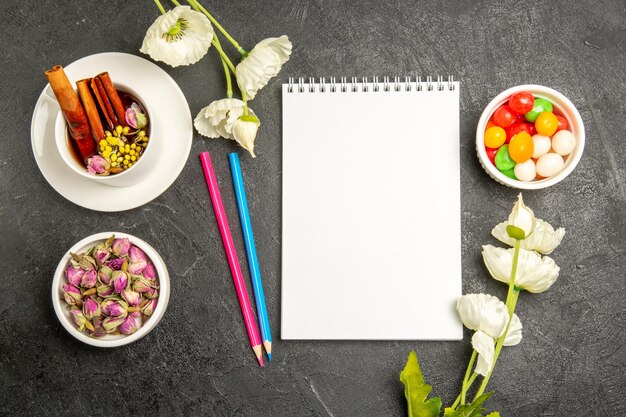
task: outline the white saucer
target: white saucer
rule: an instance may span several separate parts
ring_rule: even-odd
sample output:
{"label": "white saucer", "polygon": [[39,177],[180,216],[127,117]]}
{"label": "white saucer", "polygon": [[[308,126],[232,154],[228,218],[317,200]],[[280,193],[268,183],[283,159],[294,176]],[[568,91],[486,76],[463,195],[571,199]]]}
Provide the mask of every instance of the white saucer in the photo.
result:
{"label": "white saucer", "polygon": [[167,140],[158,141],[168,149],[157,149],[160,159],[167,158],[166,162],[159,163],[160,167],[151,171],[146,179],[135,185],[124,187],[112,187],[80,176],[67,166],[61,157],[55,143],[55,119],[60,109],[57,101],[48,94],[49,84],[42,92],[35,106],[31,126],[31,139],[34,156],[41,172],[50,185],[65,198],[80,206],[97,211],[114,212],[132,209],[147,203],[166,191],[179,175],[186,163],[192,146],[193,130],[190,109],[182,92],[174,80],[158,66],[140,57],[128,54],[111,52],[96,54],[82,58],[65,67],[65,72],[72,83],[83,78],[92,77],[107,70],[113,81],[132,87],[144,101],[150,102],[152,115],[151,125],[153,130]]}

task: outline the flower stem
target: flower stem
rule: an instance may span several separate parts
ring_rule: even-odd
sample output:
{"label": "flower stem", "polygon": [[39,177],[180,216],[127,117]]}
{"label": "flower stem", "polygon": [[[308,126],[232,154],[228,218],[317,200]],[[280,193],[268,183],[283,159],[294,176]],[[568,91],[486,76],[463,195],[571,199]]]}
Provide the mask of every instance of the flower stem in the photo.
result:
{"label": "flower stem", "polygon": [[519,295],[519,291],[515,289],[515,282],[519,257],[520,248],[521,244],[521,240],[515,239],[514,254],[512,263],[511,280],[510,278],[506,303],[509,313],[509,319],[504,332],[496,341],[496,345],[491,369],[488,374],[483,380],[474,398],[475,399],[479,397],[484,391],[495,367],[496,362],[498,358],[509,330],[513,315]]}
{"label": "flower stem", "polygon": [[197,0],[188,0],[188,2],[194,9],[203,13],[213,24],[233,45],[240,53],[241,55],[246,56],[248,52],[244,50],[237,42],[217,21]]}
{"label": "flower stem", "polygon": [[467,382],[469,378],[471,370],[477,356],[477,351],[473,350],[464,378],[462,385],[461,398],[461,404],[465,404],[465,399],[467,390],[469,387],[467,386]]}
{"label": "flower stem", "polygon": [[220,44],[218,39],[217,41],[217,35],[214,35],[212,40],[211,42],[212,44],[216,49],[220,55],[220,56],[224,61],[230,69],[232,73],[236,75],[235,67],[234,66],[228,57],[224,52]]}
{"label": "flower stem", "polygon": [[[468,391],[469,389],[473,384],[475,380],[478,376],[480,374],[478,374],[475,372],[474,372],[467,382],[467,387]],[[461,394],[459,394],[456,399],[454,403],[452,404],[451,408],[454,409],[460,404],[461,398]]]}
{"label": "flower stem", "polygon": [[176,6],[180,6],[181,4],[176,0],[171,0],[172,3]]}
{"label": "flower stem", "polygon": [[[227,96],[229,99],[232,98],[232,87],[231,76],[229,68],[227,63],[221,53],[220,56],[222,62],[226,80],[227,88]],[[221,45],[219,40],[216,34],[215,34],[213,38],[215,42],[215,44],[219,46],[221,50]]]}
{"label": "flower stem", "polygon": [[154,0],[155,3],[157,7],[158,7],[162,14],[165,14],[166,12],[164,8],[161,4],[159,0]]}

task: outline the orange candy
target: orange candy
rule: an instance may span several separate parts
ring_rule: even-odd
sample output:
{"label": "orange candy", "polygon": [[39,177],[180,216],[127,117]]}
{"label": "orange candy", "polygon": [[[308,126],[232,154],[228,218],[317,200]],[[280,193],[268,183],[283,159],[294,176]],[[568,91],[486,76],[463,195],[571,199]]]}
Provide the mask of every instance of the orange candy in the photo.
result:
{"label": "orange candy", "polygon": [[492,128],[490,127],[498,126],[491,120],[490,119],[487,123],[486,128],[487,129]]}
{"label": "orange candy", "polygon": [[491,148],[498,148],[505,143],[506,139],[506,134],[505,130],[501,127],[497,126],[493,126],[486,129],[484,136],[484,143],[486,147]]}
{"label": "orange candy", "polygon": [[535,122],[535,127],[538,133],[541,135],[550,137],[556,132],[559,126],[559,121],[556,115],[551,112],[541,112],[538,116]]}
{"label": "orange candy", "polygon": [[526,132],[521,132],[513,136],[509,144],[509,153],[511,158],[517,163],[522,163],[528,160],[532,157],[534,150],[534,143],[531,135]]}

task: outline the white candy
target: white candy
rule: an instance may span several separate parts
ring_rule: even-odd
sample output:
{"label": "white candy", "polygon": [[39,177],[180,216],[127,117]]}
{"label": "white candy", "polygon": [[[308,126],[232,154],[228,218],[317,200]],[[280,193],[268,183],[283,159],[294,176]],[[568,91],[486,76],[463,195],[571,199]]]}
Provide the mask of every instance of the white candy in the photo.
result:
{"label": "white candy", "polygon": [[564,161],[562,156],[558,154],[554,153],[549,153],[544,155],[539,158],[536,164],[536,170],[539,175],[543,177],[549,177],[554,175],[560,171],[564,165]]}
{"label": "white candy", "polygon": [[536,176],[536,169],[534,161],[530,159],[524,162],[516,164],[514,168],[514,173],[516,178],[521,181],[528,182],[533,180]]}
{"label": "white candy", "polygon": [[561,130],[554,135],[552,139],[552,149],[558,154],[563,156],[568,155],[573,151],[576,144],[576,139],[572,132],[565,130]]}
{"label": "white candy", "polygon": [[552,145],[550,138],[539,134],[532,135],[534,146],[534,150],[532,158],[537,159],[545,154],[549,152]]}

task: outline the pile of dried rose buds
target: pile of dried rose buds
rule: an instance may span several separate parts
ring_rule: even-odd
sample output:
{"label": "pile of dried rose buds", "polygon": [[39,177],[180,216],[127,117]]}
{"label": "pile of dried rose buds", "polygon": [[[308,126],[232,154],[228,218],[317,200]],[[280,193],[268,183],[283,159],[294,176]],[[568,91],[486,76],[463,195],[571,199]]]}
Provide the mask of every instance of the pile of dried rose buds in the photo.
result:
{"label": "pile of dried rose buds", "polygon": [[71,254],[72,258],[65,271],[67,283],[63,285],[63,296],[69,307],[69,313],[78,330],[94,337],[101,337],[107,334],[132,334],[152,315],[158,302],[158,279],[154,266],[145,253],[126,238],[116,238],[112,236],[106,241],[98,244],[85,253],[79,254]]}

